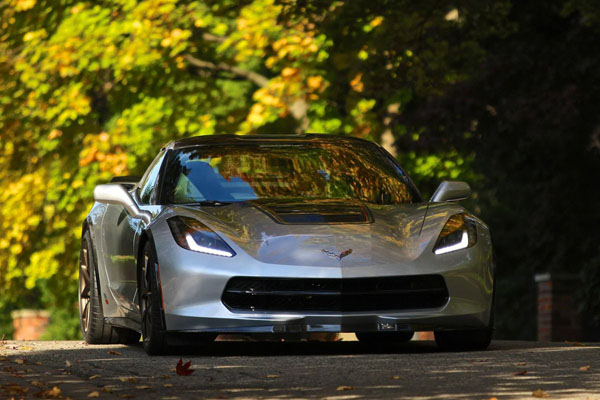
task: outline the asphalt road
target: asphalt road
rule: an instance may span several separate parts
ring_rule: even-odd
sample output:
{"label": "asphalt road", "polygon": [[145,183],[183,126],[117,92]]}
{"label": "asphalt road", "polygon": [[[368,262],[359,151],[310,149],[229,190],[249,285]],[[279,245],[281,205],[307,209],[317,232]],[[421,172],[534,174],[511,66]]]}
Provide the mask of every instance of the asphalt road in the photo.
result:
{"label": "asphalt road", "polygon": [[[347,399],[403,398],[420,399],[528,399],[539,398],[600,400],[600,344],[495,341],[486,352],[439,352],[433,342],[421,341],[390,347],[374,347],[355,342],[217,342],[202,350],[159,357],[148,357],[140,346],[86,345],[80,341],[44,342],[21,342],[9,341],[0,343],[0,399],[21,398],[85,398],[194,399],[198,398],[237,399],[271,398],[276,399],[308,398]],[[192,363],[193,375],[179,377],[174,369],[180,357]]]}

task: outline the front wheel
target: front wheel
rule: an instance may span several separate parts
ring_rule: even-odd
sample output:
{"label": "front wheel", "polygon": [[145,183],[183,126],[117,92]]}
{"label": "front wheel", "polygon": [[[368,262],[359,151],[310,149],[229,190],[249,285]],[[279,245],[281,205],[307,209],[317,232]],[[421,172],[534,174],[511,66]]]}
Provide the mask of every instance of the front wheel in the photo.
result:
{"label": "front wheel", "polygon": [[139,305],[140,309],[142,330],[143,346],[148,355],[152,355],[165,354],[168,349],[164,323],[161,296],[161,289],[158,279],[159,267],[154,247],[149,240],[144,247],[139,270],[138,281]]}
{"label": "front wheel", "polygon": [[101,299],[99,279],[93,251],[94,250],[90,233],[86,230],[82,237],[79,268],[78,290],[79,296],[78,296],[80,324],[82,335],[85,342],[91,344],[131,344],[139,342],[140,336],[138,332],[123,328],[113,327],[105,322]]}

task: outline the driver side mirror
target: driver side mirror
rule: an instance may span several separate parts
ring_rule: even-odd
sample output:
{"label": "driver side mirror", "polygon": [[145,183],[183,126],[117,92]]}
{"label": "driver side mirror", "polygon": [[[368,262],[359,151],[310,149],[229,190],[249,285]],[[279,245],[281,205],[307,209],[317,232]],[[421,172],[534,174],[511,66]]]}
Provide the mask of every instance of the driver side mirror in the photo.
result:
{"label": "driver side mirror", "polygon": [[151,220],[151,215],[148,211],[142,210],[137,205],[128,191],[120,184],[111,183],[113,184],[107,184],[97,185],[94,190],[94,199],[98,202],[112,204],[118,204],[124,207],[127,213],[133,218],[138,218],[143,220],[147,225]]}
{"label": "driver side mirror", "polygon": [[462,200],[468,198],[471,194],[471,190],[469,184],[465,182],[461,181],[443,181],[438,187],[433,195],[430,200],[432,202],[436,202],[455,201]]}

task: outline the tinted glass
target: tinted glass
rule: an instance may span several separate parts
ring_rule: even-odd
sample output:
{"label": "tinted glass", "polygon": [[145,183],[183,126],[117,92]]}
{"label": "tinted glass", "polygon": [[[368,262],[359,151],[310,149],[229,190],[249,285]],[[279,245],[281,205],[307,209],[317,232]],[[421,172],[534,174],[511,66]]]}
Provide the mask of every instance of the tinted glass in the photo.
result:
{"label": "tinted glass", "polygon": [[160,170],[162,162],[161,162],[164,156],[164,151],[156,157],[148,168],[148,171],[142,179],[141,185],[139,191],[139,198],[143,204],[150,204],[152,198],[153,190],[156,184]]}
{"label": "tinted glass", "polygon": [[163,186],[163,203],[176,204],[210,201],[233,202],[262,199],[350,199],[379,204],[398,204],[415,202],[418,196],[401,170],[375,146],[367,143],[353,144],[348,143],[336,144],[325,142],[302,142],[304,143],[266,144],[244,143],[227,146],[201,146],[179,149],[169,155]]}

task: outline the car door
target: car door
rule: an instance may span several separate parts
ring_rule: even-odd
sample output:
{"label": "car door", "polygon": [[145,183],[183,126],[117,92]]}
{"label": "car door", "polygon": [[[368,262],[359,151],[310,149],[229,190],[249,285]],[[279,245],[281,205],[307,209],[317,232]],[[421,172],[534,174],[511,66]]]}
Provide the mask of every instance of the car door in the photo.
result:
{"label": "car door", "polygon": [[[108,279],[108,285],[111,292],[120,305],[119,314],[114,317],[133,317],[137,320],[138,308],[136,299],[137,289],[137,268],[135,260],[135,241],[143,228],[142,219],[130,217],[121,205],[110,204],[106,209],[102,223],[104,235],[104,246],[105,262]],[[164,152],[161,152],[151,164],[137,186],[130,191],[134,199],[139,205],[150,204],[164,157]]]}

